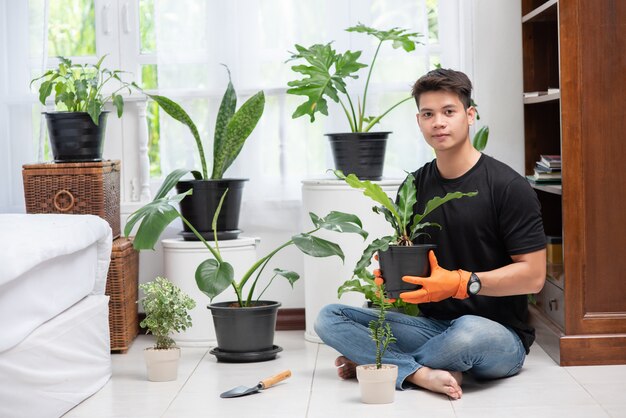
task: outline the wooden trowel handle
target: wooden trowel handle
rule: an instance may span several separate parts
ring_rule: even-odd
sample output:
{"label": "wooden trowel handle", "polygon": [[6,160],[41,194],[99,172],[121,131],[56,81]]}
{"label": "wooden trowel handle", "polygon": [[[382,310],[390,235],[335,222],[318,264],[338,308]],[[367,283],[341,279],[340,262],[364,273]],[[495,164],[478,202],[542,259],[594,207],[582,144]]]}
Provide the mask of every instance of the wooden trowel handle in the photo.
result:
{"label": "wooden trowel handle", "polygon": [[274,376],[264,379],[260,382],[264,390],[274,385],[279,382],[283,381],[291,376],[291,372],[290,370],[286,370]]}

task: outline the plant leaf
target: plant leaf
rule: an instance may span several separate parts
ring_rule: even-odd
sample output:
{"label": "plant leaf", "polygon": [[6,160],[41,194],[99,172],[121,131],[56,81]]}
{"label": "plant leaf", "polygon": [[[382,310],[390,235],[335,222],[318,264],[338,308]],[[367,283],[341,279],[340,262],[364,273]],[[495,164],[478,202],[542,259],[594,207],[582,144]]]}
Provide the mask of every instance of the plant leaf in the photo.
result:
{"label": "plant leaf", "polygon": [[441,231],[442,227],[441,225],[437,223],[427,222],[423,222],[417,225],[416,226],[416,227],[411,229],[411,234],[409,238],[412,242],[414,240],[419,236],[426,234],[424,235],[430,235],[424,232],[418,232],[421,230],[427,227],[436,227],[440,229]]}
{"label": "plant leaf", "polygon": [[486,147],[488,141],[489,133],[489,128],[488,126],[484,126],[478,130],[474,136],[473,141],[473,147],[479,151],[483,151]]}
{"label": "plant leaf", "polygon": [[276,274],[286,278],[289,282],[293,289],[293,285],[300,277],[300,275],[296,272],[293,271],[276,268],[272,271]]}
{"label": "plant leaf", "polygon": [[265,99],[263,91],[260,91],[245,102],[235,113],[227,124],[225,135],[221,148],[217,150],[214,156],[212,179],[221,179],[223,174],[233,162],[240,152],[245,142],[256,126],[264,111]]}
{"label": "plant leaf", "polygon": [[442,197],[437,196],[428,201],[425,208],[424,212],[421,214],[417,214],[413,217],[410,236],[413,236],[415,231],[420,230],[420,222],[429,214],[434,210],[445,203],[451,200],[466,197],[472,197],[478,194],[478,191],[465,193],[457,191],[458,192],[449,193]]}
{"label": "plant leaf", "polygon": [[212,300],[234,282],[234,269],[230,264],[224,261],[220,262],[214,259],[205,259],[197,268],[195,274],[196,283],[199,289]]}
{"label": "plant leaf", "polygon": [[356,26],[350,27],[345,31],[352,32],[364,33],[378,38],[381,42],[388,41],[392,41],[393,48],[402,48],[408,52],[415,50],[416,45],[424,44],[417,39],[423,36],[419,33],[414,32],[410,32],[406,29],[402,29],[395,27],[385,31],[372,28],[360,23]]}
{"label": "plant leaf", "polygon": [[364,283],[359,279],[354,279],[346,280],[343,284],[339,286],[338,291],[338,298],[341,298],[342,295],[348,292],[356,292],[361,293],[369,300],[373,300],[376,296],[377,286],[371,281]]}
{"label": "plant leaf", "polygon": [[367,246],[358,262],[355,267],[354,272],[356,274],[361,270],[367,268],[371,263],[372,258],[377,251],[386,251],[389,247],[389,245],[395,241],[395,236],[386,236],[377,239],[373,241]]}
{"label": "plant leaf", "polygon": [[153,249],[164,229],[175,219],[180,216],[179,212],[175,206],[187,195],[191,193],[191,190],[170,198],[164,197],[154,200],[130,215],[124,230],[124,235],[129,236],[133,229],[136,223],[140,222],[139,227],[135,235],[133,242],[134,248],[138,250],[147,249]]}
{"label": "plant leaf", "polygon": [[398,192],[398,206],[401,224],[399,225],[403,233],[406,234],[406,229],[411,219],[413,212],[413,208],[417,201],[417,192],[415,184],[415,179],[413,175],[409,174],[402,184]]}
{"label": "plant leaf", "polygon": [[216,156],[224,153],[224,145],[226,134],[226,128],[229,122],[235,113],[237,100],[236,92],[232,83],[230,70],[225,66],[228,73],[229,81],[227,88],[223,96],[217,116],[216,121],[213,148],[214,161],[211,178],[220,178],[221,176],[217,174],[221,169],[217,167],[216,160]]}
{"label": "plant leaf", "polygon": [[327,257],[335,255],[339,256],[343,262],[344,260],[344,253],[338,245],[332,242],[308,234],[302,233],[297,235],[292,236],[293,243],[305,254],[315,257]]}
{"label": "plant leaf", "polygon": [[195,139],[201,161],[203,178],[208,178],[203,146],[197,128],[195,124],[185,110],[180,105],[165,96],[146,94],[146,95],[156,102],[166,113],[179,122],[188,127]]}
{"label": "plant leaf", "polygon": [[112,96],[113,105],[117,108],[117,114],[118,118],[122,116],[124,108],[124,103],[122,95],[114,94]]}
{"label": "plant leaf", "polygon": [[321,218],[313,213],[309,213],[310,216],[313,223],[316,227],[338,232],[352,233],[356,233],[360,235],[366,240],[368,233],[362,229],[362,224],[360,220],[356,215],[335,211],[331,211],[325,218]]}

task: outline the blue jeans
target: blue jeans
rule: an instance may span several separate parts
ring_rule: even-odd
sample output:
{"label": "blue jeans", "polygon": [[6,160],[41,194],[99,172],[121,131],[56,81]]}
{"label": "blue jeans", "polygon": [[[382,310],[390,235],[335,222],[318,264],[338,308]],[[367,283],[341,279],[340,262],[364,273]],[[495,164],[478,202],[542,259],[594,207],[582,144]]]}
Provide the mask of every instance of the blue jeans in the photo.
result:
{"label": "blue jeans", "polygon": [[[415,317],[396,312],[387,312],[386,320],[390,325],[397,342],[389,346],[382,359],[383,363],[398,365],[397,389],[406,389],[405,379],[423,366],[440,370],[468,372],[478,379],[491,379],[511,376],[519,372],[522,367],[526,353],[520,339],[513,330],[498,323],[480,316],[466,315],[453,320],[439,320],[421,316]],[[377,310],[355,307],[338,304],[331,304],[322,308],[315,324],[315,331],[324,342],[357,364],[370,364],[375,362],[375,345],[371,339],[368,325],[371,320],[377,319]]]}

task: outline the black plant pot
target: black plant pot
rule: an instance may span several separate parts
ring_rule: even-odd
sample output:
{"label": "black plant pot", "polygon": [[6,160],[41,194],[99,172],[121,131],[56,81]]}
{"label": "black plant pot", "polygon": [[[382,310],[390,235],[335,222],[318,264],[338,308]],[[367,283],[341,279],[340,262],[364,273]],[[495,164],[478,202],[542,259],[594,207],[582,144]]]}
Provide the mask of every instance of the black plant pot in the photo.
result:
{"label": "black plant pot", "polygon": [[358,132],[356,133],[346,133],[326,134],[329,138],[336,169],[343,171],[344,175],[355,174],[359,179],[368,180],[381,180],[383,172],[387,139],[390,132]]}
{"label": "black plant pot", "polygon": [[108,112],[105,111],[100,114],[98,126],[95,124],[87,112],[44,112],[46,119],[53,158],[55,162],[75,162],[102,161],[102,154],[104,138],[106,126],[106,119]]}
{"label": "black plant pot", "polygon": [[[238,228],[244,183],[248,179],[222,179],[218,180],[197,180],[179,181],[176,186],[177,192],[182,193],[193,189],[192,195],[185,197],[180,204],[181,213],[206,240],[214,240],[212,224],[213,217],[222,196],[227,188],[228,192],[221,208],[217,223],[217,236],[219,240],[225,240],[236,239],[241,231]],[[182,235],[185,240],[192,241],[199,240],[187,225],[183,223],[184,227]]]}
{"label": "black plant pot", "polygon": [[218,346],[212,353],[220,360],[234,362],[248,362],[272,360],[281,349],[273,344],[278,309],[282,303],[271,301],[258,301],[255,306],[243,308],[239,307],[235,301],[210,304],[207,308],[211,310]]}
{"label": "black plant pot", "polygon": [[412,246],[390,246],[387,251],[379,251],[378,255],[381,273],[385,281],[385,287],[388,297],[393,298],[398,298],[400,293],[415,290],[419,288],[419,286],[402,281],[402,277],[407,275],[411,276],[428,277],[430,274],[430,266],[428,258],[428,251],[436,249],[436,245],[432,244],[417,244]]}

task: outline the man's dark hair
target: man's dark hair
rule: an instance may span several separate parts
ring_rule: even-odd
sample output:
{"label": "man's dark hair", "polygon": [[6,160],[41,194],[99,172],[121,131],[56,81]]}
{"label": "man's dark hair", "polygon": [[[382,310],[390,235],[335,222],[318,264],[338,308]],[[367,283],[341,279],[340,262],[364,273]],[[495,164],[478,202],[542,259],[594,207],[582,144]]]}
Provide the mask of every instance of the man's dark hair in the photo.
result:
{"label": "man's dark hair", "polygon": [[419,101],[421,94],[432,91],[447,91],[456,94],[466,109],[471,105],[471,95],[472,85],[467,75],[462,72],[449,69],[438,68],[428,72],[417,80],[412,89],[412,95],[419,109]]}

